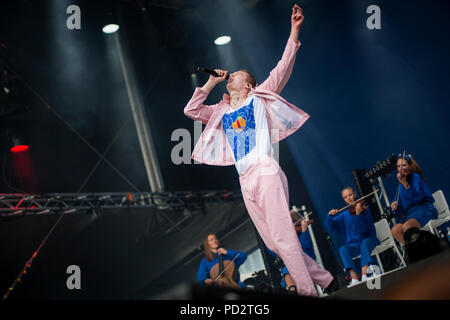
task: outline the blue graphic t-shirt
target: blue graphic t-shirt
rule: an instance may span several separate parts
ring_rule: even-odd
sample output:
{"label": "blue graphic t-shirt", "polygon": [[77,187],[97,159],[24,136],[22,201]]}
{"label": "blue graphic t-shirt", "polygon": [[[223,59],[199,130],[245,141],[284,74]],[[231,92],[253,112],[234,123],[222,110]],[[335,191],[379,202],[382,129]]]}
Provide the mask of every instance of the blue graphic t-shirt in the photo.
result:
{"label": "blue graphic t-shirt", "polygon": [[243,173],[249,166],[257,160],[260,156],[273,153],[268,129],[267,120],[265,114],[265,109],[260,99],[256,97],[251,97],[247,99],[242,107],[236,110],[230,107],[222,120],[222,125],[234,157],[236,167],[239,174]]}

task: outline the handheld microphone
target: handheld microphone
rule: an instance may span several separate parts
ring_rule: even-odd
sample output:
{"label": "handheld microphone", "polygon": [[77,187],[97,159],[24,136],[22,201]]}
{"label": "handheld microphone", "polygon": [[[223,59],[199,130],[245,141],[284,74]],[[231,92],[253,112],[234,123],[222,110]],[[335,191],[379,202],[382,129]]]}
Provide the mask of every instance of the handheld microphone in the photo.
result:
{"label": "handheld microphone", "polygon": [[[221,77],[213,70],[207,69],[202,67],[198,67],[197,70],[197,71],[201,71],[202,72],[207,73],[214,76],[215,77]],[[228,73],[225,79],[229,79],[229,75]]]}

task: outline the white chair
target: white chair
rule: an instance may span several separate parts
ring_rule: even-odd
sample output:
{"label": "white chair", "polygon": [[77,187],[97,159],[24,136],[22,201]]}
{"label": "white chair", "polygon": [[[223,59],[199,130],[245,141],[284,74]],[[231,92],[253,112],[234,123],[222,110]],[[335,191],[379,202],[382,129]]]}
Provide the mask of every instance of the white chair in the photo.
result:
{"label": "white chair", "polygon": [[376,255],[377,260],[381,270],[381,273],[384,273],[384,269],[382,265],[381,261],[379,257],[379,254],[391,248],[392,248],[399,257],[403,266],[406,267],[406,264],[402,255],[399,250],[393,237],[389,225],[388,221],[386,219],[382,219],[375,223],[376,234],[378,239],[381,243],[375,247],[371,254],[371,256]]}
{"label": "white chair", "polygon": [[[380,244],[375,247],[371,253],[371,256],[376,256],[381,272],[384,273],[384,269],[380,259],[379,254],[391,248],[392,248],[399,257],[404,268],[406,265],[404,259],[398,248],[394,239],[391,232],[388,221],[386,219],[382,219],[375,223],[376,235],[380,243]],[[359,256],[352,258],[355,259],[360,258],[360,254]]]}
{"label": "white chair", "polygon": [[429,231],[437,236],[438,234],[437,228],[443,224],[450,221],[450,212],[449,207],[442,191],[443,190],[439,190],[432,194],[435,201],[434,206],[438,213],[438,218],[430,220],[422,229],[423,230]]}

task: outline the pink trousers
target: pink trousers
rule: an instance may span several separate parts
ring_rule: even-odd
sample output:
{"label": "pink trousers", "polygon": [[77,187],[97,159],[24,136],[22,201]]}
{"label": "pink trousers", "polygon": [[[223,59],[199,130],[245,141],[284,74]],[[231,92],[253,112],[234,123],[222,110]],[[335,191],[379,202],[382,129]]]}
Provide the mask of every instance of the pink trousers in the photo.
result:
{"label": "pink trousers", "polygon": [[298,294],[302,296],[318,296],[315,288],[314,283],[323,288],[327,287],[333,279],[332,275],[327,271],[321,268],[316,262],[303,252],[290,215],[288,186],[286,177],[276,160],[268,156],[260,159],[249,167],[240,177],[240,183],[244,201],[248,212],[259,234],[268,248],[277,254],[283,261],[296,284]]}

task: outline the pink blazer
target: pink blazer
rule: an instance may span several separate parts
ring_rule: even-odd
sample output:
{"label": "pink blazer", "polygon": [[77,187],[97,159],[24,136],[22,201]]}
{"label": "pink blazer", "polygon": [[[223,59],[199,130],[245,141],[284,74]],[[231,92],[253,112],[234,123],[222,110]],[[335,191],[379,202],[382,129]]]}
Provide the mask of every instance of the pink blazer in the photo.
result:
{"label": "pink blazer", "polygon": [[[300,42],[296,43],[289,38],[281,59],[265,81],[251,90],[248,96],[257,96],[261,99],[265,107],[266,113],[272,144],[276,143],[290,135],[301,127],[308,120],[309,115],[294,105],[288,102],[283,98],[279,94],[285,86],[291,75],[296,56],[297,51],[300,46]],[[201,135],[192,153],[192,159],[204,164],[222,166],[234,165],[234,161],[232,152],[226,140],[226,136],[222,126],[222,119],[229,106],[230,96],[224,93],[223,99],[217,104],[213,105],[203,105],[209,93],[201,88],[197,87],[192,97],[186,106],[184,110],[185,115],[196,121],[200,121],[207,126]]]}

